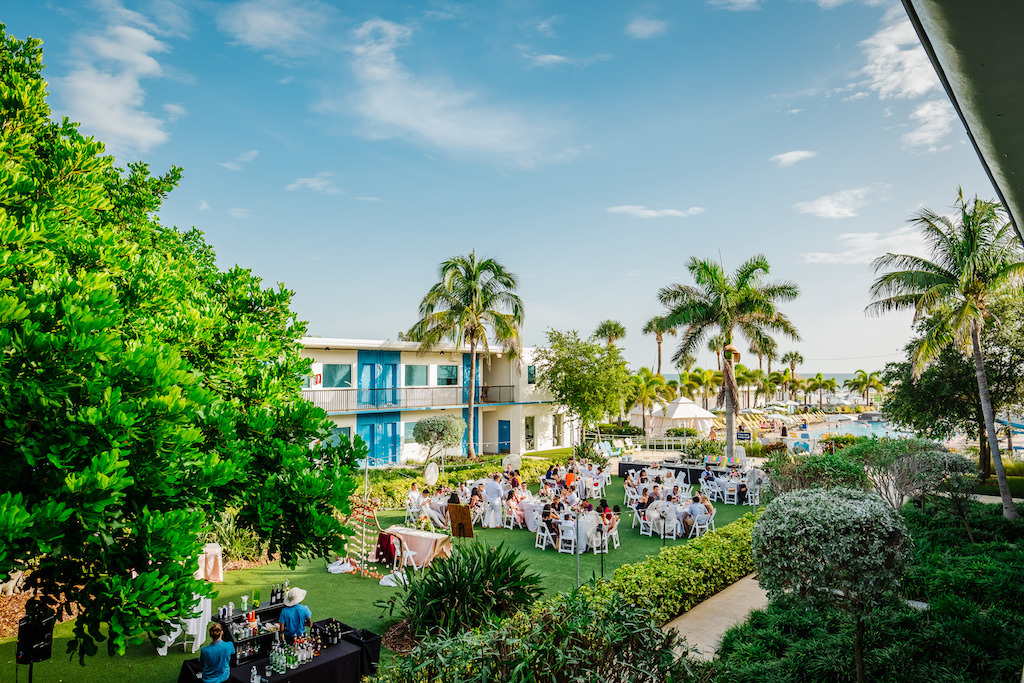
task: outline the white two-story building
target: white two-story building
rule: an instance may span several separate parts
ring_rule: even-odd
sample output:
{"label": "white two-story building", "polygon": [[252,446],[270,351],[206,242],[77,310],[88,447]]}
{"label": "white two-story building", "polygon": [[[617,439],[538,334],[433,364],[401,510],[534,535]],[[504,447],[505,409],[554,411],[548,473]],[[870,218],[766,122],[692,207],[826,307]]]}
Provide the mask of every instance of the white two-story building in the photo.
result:
{"label": "white two-story building", "polygon": [[[324,409],[335,424],[336,433],[362,437],[369,447],[370,465],[379,466],[420,461],[426,455],[412,437],[415,422],[429,416],[451,414],[468,421],[470,355],[467,349],[448,345],[420,355],[418,343],[310,337],[302,339],[304,355],[314,361],[304,395],[316,405]],[[537,387],[532,349],[524,349],[521,359],[511,361],[502,354],[493,354],[489,363],[479,358],[475,399],[474,440],[478,454],[522,453],[571,445],[578,430],[571,425],[564,409],[551,402],[551,397]],[[463,439],[464,447],[469,437],[468,432]]]}

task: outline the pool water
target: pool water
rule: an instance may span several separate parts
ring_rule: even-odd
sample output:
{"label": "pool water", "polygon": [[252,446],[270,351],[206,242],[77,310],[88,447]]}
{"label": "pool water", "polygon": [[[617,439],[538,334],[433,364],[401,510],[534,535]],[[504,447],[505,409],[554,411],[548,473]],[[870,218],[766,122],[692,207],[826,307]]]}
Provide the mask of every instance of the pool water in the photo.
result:
{"label": "pool water", "polygon": [[815,437],[823,433],[848,434],[855,436],[898,437],[913,436],[913,433],[901,430],[881,422],[853,420],[854,421],[834,421],[809,425],[809,433]]}

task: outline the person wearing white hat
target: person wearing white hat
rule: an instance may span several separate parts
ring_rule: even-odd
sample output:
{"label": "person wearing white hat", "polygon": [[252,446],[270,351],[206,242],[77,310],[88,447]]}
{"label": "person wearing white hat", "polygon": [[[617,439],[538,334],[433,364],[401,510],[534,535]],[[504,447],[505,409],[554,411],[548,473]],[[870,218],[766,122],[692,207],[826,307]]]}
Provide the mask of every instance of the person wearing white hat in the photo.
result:
{"label": "person wearing white hat", "polygon": [[293,587],[286,594],[284,600],[285,606],[280,613],[280,621],[284,627],[286,637],[290,643],[294,638],[304,636],[306,627],[311,626],[311,610],[301,603],[306,596],[306,591],[297,587]]}

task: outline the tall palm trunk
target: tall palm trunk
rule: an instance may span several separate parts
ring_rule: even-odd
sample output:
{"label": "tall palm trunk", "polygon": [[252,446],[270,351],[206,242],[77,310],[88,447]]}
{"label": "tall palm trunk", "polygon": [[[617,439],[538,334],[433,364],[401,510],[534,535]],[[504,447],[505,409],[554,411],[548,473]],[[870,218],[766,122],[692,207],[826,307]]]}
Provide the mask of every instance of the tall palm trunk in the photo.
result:
{"label": "tall palm trunk", "polygon": [[470,369],[468,401],[467,438],[468,444],[468,456],[473,459],[476,455],[474,433],[474,417],[475,399],[477,356],[476,348],[478,347],[475,339],[470,342]]}
{"label": "tall palm trunk", "polygon": [[995,472],[1003,508],[1003,514],[1005,519],[1017,519],[1019,515],[1013,503],[1000,453],[994,419],[994,412],[989,391],[980,341],[980,324],[976,321],[971,327],[971,335],[979,394],[992,461],[993,468]]}
{"label": "tall palm trunk", "polygon": [[656,374],[661,376],[662,372],[662,348],[663,336],[660,332],[656,334],[657,352],[657,370]]}
{"label": "tall palm trunk", "polygon": [[735,449],[735,414],[737,407],[734,400],[738,395],[738,391],[734,392],[731,388],[736,385],[732,358],[731,356],[723,359],[723,380],[724,405],[726,412],[726,463],[733,457]]}

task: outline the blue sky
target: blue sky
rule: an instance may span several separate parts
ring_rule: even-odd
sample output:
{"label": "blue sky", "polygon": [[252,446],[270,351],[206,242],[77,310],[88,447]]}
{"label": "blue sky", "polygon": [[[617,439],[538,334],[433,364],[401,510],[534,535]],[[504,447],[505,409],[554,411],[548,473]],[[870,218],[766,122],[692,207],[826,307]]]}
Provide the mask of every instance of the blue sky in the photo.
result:
{"label": "blue sky", "polygon": [[654,340],[639,333],[646,319],[662,312],[655,296],[662,285],[687,280],[689,256],[721,259],[728,269],[760,251],[773,263],[772,277],[796,280],[804,294],[785,308],[801,330],[802,342],[780,341],[782,351],[796,347],[807,359],[804,370],[836,372],[878,368],[897,357],[911,330],[908,316],[864,317],[875,255],[921,249],[906,220],[923,205],[942,212],[953,203],[957,186],[987,198],[995,195],[898,2],[823,0],[742,0],[557,3],[520,1],[475,3],[154,0],[14,3],[3,12],[10,34],[43,38],[53,107],[104,141],[121,163],[141,158],[158,171],[180,164],[186,175],[161,212],[164,223],[203,229],[225,268],[237,263],[296,291],[294,306],[314,335],[388,339],[409,326],[441,259],[473,249],[498,258],[519,276],[527,313],[524,341],[540,345],[547,327],[591,331],[602,318],[619,319],[629,331],[623,346],[633,367],[654,364]]}

